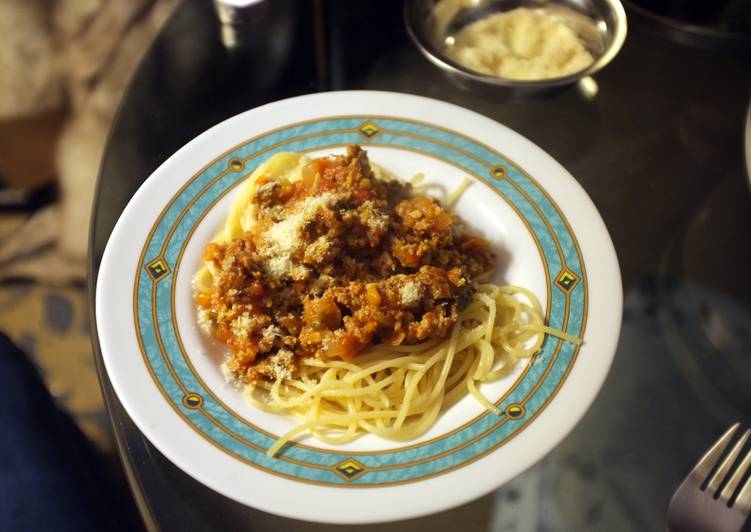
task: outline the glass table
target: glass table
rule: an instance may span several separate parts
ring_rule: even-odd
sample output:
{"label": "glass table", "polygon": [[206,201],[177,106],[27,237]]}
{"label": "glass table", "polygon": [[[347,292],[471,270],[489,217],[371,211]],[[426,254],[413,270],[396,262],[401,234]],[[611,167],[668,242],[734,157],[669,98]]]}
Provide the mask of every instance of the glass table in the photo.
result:
{"label": "glass table", "polygon": [[136,189],[167,157],[200,132],[241,111],[290,96],[327,90],[368,89],[413,93],[455,103],[495,119],[532,140],[564,165],[586,189],[604,218],[619,255],[625,299],[622,333],[613,368],[597,400],[575,430],[541,462],[496,492],[464,506],[429,517],[386,525],[333,527],[278,518],[235,503],[198,483],[164,458],[134,426],[111,388],[93,333],[100,378],[123,464],[146,526],[151,530],[440,530],[517,531],[664,530],[664,516],[672,492],[708,445],[734,420],[751,424],[751,200],[744,156],[744,138],[751,74],[747,58],[730,52],[690,46],[666,39],[657,27],[633,16],[622,52],[596,77],[597,93],[574,89],[547,99],[509,101],[457,87],[419,54],[405,33],[401,0],[370,2],[267,0],[256,5],[253,17],[222,24],[210,0],[193,0],[181,3],[144,58],[122,102],[104,154],[92,221],[89,288],[92,313],[98,265],[113,225]]}

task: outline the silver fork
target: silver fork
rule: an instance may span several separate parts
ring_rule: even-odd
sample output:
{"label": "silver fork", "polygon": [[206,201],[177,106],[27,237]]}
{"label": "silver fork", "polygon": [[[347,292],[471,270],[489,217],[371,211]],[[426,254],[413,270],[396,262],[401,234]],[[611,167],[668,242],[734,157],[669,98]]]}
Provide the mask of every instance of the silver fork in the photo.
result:
{"label": "silver fork", "polygon": [[738,431],[740,423],[736,423],[709,449],[678,488],[673,496],[668,510],[667,527],[668,532],[739,532],[751,514],[751,478],[746,481],[734,501],[732,498],[751,463],[751,449],[732,473],[730,470],[751,434],[751,429],[747,430],[738,441],[711,478],[706,482],[711,472],[718,462],[723,452]]}

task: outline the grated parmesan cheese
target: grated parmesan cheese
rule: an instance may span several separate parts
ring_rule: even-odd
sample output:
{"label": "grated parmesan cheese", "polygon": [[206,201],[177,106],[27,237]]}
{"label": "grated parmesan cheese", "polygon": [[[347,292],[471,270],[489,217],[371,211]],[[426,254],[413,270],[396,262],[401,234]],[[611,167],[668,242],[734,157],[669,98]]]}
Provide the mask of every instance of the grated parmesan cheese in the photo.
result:
{"label": "grated parmesan cheese", "polygon": [[272,190],[280,185],[274,180],[271,180],[257,187],[253,195],[262,195],[272,191]]}
{"label": "grated parmesan cheese", "polygon": [[385,214],[381,213],[370,218],[367,223],[370,228],[376,230],[386,230],[388,226],[389,217]]}
{"label": "grated parmesan cheese", "polygon": [[271,325],[263,329],[261,334],[263,339],[269,343],[273,342],[274,338],[282,336],[282,332],[281,328],[275,325]]}
{"label": "grated parmesan cheese", "polygon": [[204,329],[207,332],[211,333],[212,329],[213,329],[213,325],[212,321],[210,317],[210,311],[204,308],[200,308],[198,312],[197,320],[200,327]]}
{"label": "grated parmesan cheese", "polygon": [[400,298],[401,304],[408,305],[413,304],[419,301],[421,294],[421,285],[414,281],[406,281],[399,291]]}
{"label": "grated parmesan cheese", "polygon": [[294,357],[294,352],[284,349],[283,349],[276,352],[278,353],[270,358],[271,364],[271,372],[278,381],[292,376],[292,371],[290,366]]}
{"label": "grated parmesan cheese", "polygon": [[572,74],[588,67],[595,60],[576,34],[564,19],[572,17],[544,9],[517,8],[506,12],[493,14],[467,25],[449,40],[446,52],[450,58],[472,70],[482,73],[517,80],[542,80]]}
{"label": "grated parmesan cheese", "polygon": [[221,364],[220,368],[222,372],[224,378],[226,382],[238,388],[244,385],[239,376],[229,369],[228,365],[227,363],[232,359],[229,359]]}
{"label": "grated parmesan cheese", "polygon": [[389,218],[387,214],[381,210],[377,208],[372,200],[368,200],[362,204],[361,208],[370,215],[367,219],[367,225],[372,230],[386,230],[388,226]]}
{"label": "grated parmesan cheese", "polygon": [[321,262],[331,247],[331,243],[325,236],[321,236],[308,246],[305,252],[305,259],[317,262]]}
{"label": "grated parmesan cheese", "polygon": [[249,312],[246,312],[236,318],[232,321],[230,326],[233,334],[239,338],[243,339],[248,337],[248,333],[253,324],[254,320],[250,317]]}
{"label": "grated parmesan cheese", "polygon": [[221,261],[222,269],[227,270],[231,268],[234,265],[236,258],[234,255],[228,255]]}
{"label": "grated parmesan cheese", "polygon": [[306,223],[313,219],[319,210],[332,204],[340,198],[340,194],[325,193],[319,196],[308,197],[295,206],[293,214],[283,220],[272,225],[263,236],[264,245],[260,250],[267,258],[267,272],[274,277],[281,277],[286,275],[298,279],[304,279],[309,272],[305,267],[293,265],[292,256],[300,247],[302,243],[300,235]]}

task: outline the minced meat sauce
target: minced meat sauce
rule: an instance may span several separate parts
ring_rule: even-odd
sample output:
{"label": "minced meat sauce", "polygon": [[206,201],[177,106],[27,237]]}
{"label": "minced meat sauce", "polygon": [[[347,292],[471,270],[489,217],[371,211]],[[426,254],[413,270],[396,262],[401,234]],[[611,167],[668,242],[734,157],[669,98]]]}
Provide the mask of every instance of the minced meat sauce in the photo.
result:
{"label": "minced meat sauce", "polygon": [[428,196],[413,194],[411,184],[375,178],[365,151],[357,146],[349,146],[346,155],[314,159],[303,168],[301,180],[293,182],[269,175],[258,178],[254,194],[255,222],[252,230],[226,244],[208,244],[203,257],[217,269],[212,290],[196,294],[196,303],[208,319],[213,336],[228,345],[232,354],[225,367],[239,381],[253,384],[259,379],[277,379],[293,375],[300,357],[338,358],[349,361],[368,346],[379,343],[395,345],[414,344],[433,337],[446,337],[472,294],[470,279],[494,267],[495,259],[486,240],[460,232],[457,217]]}

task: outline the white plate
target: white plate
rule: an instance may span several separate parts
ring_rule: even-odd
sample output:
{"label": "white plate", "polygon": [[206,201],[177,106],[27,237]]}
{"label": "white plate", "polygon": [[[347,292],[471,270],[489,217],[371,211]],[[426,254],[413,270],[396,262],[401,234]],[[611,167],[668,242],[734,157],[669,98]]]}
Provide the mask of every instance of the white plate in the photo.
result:
{"label": "white plate", "polygon": [[[367,523],[415,517],[459,505],[497,488],[543,457],[572,429],[594,399],[611,365],[620,329],[622,295],[617,257],[601,218],[582,188],[557,162],[522,136],[476,113],[435,100],[397,93],[353,91],[316,94],[280,101],[235,116],[199,135],[158,168],[134,195],[114,229],[102,260],[96,293],[96,317],[103,358],[115,391],[135,423],[160,451],[190,475],[224,495],[261,510],[303,520],[337,523]],[[393,443],[371,435],[335,448],[308,438],[285,448],[279,458],[267,458],[264,453],[273,440],[295,424],[294,420],[261,412],[246,404],[234,388],[226,384],[218,368],[225,351],[198,329],[189,280],[199,267],[201,250],[221,225],[238,185],[256,166],[278,151],[305,151],[314,155],[342,151],[350,142],[363,144],[373,161],[406,178],[423,171],[429,181],[451,188],[467,175],[474,181],[455,207],[460,216],[491,241],[502,263],[495,281],[526,286],[539,296],[551,325],[583,338],[582,348],[548,337],[541,352],[507,379],[481,389],[504,413],[500,416],[486,412],[470,397],[449,409],[426,435],[408,443]]]}

